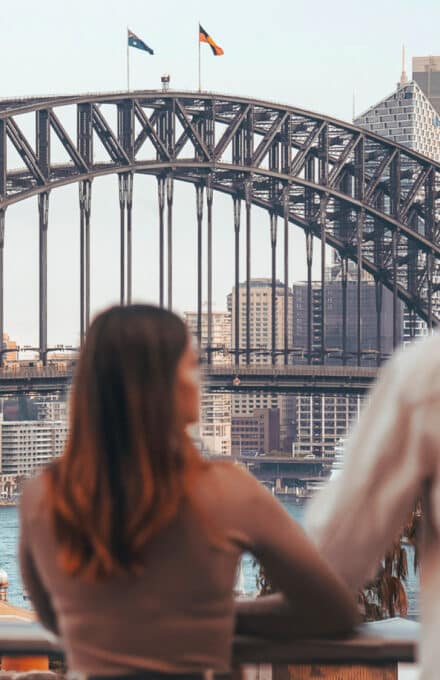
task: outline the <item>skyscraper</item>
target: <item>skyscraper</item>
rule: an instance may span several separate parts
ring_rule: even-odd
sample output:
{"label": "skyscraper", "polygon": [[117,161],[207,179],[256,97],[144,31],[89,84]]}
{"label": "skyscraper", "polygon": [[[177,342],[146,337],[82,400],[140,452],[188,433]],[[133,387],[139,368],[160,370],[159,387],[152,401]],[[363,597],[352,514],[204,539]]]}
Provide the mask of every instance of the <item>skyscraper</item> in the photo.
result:
{"label": "skyscraper", "polygon": [[[200,419],[198,435],[204,449],[211,453],[226,455],[231,455],[231,395],[227,393],[211,393],[202,383],[200,394]],[[231,333],[231,318],[228,312],[212,312],[212,345],[217,350],[212,352],[211,359],[213,364],[229,363],[231,359],[229,354]],[[201,349],[206,351],[208,340],[208,313],[202,313],[201,322]],[[185,312],[184,318],[192,335],[196,338],[197,332],[197,312]]]}
{"label": "skyscraper", "polygon": [[[337,278],[326,281],[325,292],[325,347],[327,351],[326,364],[341,364],[343,341],[343,295],[341,282]],[[376,289],[374,281],[364,279],[361,283],[361,312],[360,316],[361,336],[360,344],[362,354],[361,365],[377,365],[377,332]],[[307,283],[293,284],[293,345],[307,351],[308,329]],[[356,364],[358,340],[357,335],[357,282],[349,272],[346,297],[347,311],[347,333],[346,342],[347,364]],[[320,363],[323,343],[322,334],[322,290],[320,282],[314,281],[312,285],[312,363]],[[393,350],[393,296],[389,290],[383,288],[382,295],[380,347],[382,356],[389,356]],[[403,304],[399,308],[399,329],[403,324]],[[402,339],[400,335],[397,339],[399,345]]]}
{"label": "skyscraper", "polygon": [[430,56],[413,57],[412,62],[413,79],[421,89],[427,97],[436,111],[440,113],[440,56]]}
{"label": "skyscraper", "polygon": [[[440,57],[414,57],[413,62],[413,80],[408,83],[403,69],[401,80],[394,92],[374,105],[354,120],[356,125],[406,146],[435,160],[440,162]],[[405,308],[403,322],[403,343],[408,342],[417,337],[426,335],[428,331],[426,323],[416,317],[414,313]],[[403,189],[405,185],[405,178],[401,179]],[[440,310],[435,309],[433,313],[438,314]]]}
{"label": "skyscraper", "polygon": [[[250,325],[249,342],[250,346],[253,351],[250,356],[250,364],[264,364],[271,363],[272,337],[272,283],[270,278],[255,278],[250,281],[249,312]],[[280,281],[276,281],[275,296],[275,349],[280,351],[279,355],[275,359],[275,363],[283,363],[284,359],[281,353],[284,344],[284,309],[285,305],[284,286]],[[246,319],[247,307],[246,284],[242,282],[239,286],[239,333],[240,349],[243,350],[240,355],[240,363],[245,363],[244,350],[246,346]],[[234,344],[236,324],[235,311],[235,298],[236,292],[234,287],[227,299],[227,307],[232,319],[232,328],[231,343]],[[288,290],[287,303],[288,312],[287,317],[287,326],[288,338],[292,338],[292,311],[291,307],[292,295]]]}
{"label": "skyscraper", "polygon": [[[298,395],[296,399],[296,435],[294,449],[296,455],[333,455],[336,446],[346,434],[352,422],[358,418],[361,405],[361,397],[357,395],[331,394],[314,394],[312,395]],[[325,359],[326,363],[341,364],[343,299],[341,283],[338,279],[337,266],[328,269],[325,292],[326,321],[325,326],[325,347],[329,352]],[[376,291],[374,281],[366,277],[361,282],[361,365],[375,365],[377,360],[377,340]],[[307,283],[299,283],[293,285],[293,339],[295,347],[303,348],[306,353],[308,328]],[[354,279],[356,275],[355,269],[350,269],[347,284],[347,321],[346,360],[348,364],[357,364],[357,283]],[[320,363],[322,358],[322,309],[321,282],[312,282],[312,363]],[[383,290],[381,322],[381,356],[391,355],[393,348],[393,297],[390,291]],[[403,323],[403,306],[399,305],[400,329]]]}
{"label": "skyscraper", "polygon": [[395,91],[369,108],[354,120],[355,124],[377,134],[408,147],[435,160],[440,160],[440,121],[438,112],[417,82],[412,81],[405,84],[399,85]]}
{"label": "skyscraper", "polygon": [[[250,363],[255,365],[268,364],[272,363],[272,287],[270,278],[255,278],[250,281],[249,316],[250,321],[249,346],[253,351],[250,355]],[[257,409],[280,409],[280,436],[282,448],[290,448],[293,432],[293,428],[295,401],[294,397],[263,392],[234,395],[232,399],[232,416],[250,415]],[[275,335],[276,341],[275,348],[280,353],[274,358],[277,364],[283,364],[282,349],[284,345],[284,308],[285,304],[284,285],[281,281],[277,281],[275,292]],[[242,282],[239,286],[239,312],[240,316],[239,325],[240,349],[244,350],[246,346],[246,319],[247,307],[246,284]],[[235,298],[236,292],[234,287],[227,299],[227,306],[231,316],[231,345],[234,344],[236,323],[235,314]],[[287,330],[290,346],[293,333],[292,312],[292,293],[289,289],[287,299]],[[242,351],[239,356],[241,365],[245,363],[246,357]]]}

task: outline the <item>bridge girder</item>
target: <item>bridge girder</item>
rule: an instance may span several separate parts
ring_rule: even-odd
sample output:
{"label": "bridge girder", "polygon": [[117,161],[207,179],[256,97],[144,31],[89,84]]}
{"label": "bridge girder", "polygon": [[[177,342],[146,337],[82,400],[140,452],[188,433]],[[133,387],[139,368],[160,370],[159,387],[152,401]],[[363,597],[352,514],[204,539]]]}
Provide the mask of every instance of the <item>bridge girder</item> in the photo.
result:
{"label": "bridge girder", "polygon": [[[0,101],[0,211],[3,220],[7,206],[35,195],[48,197],[51,190],[74,182],[89,191],[93,178],[114,173],[123,178],[120,183],[121,218],[131,224],[132,174],[144,173],[167,179],[167,199],[172,206],[172,180],[176,179],[230,194],[238,206],[242,201],[262,207],[270,213],[302,228],[308,239],[321,238],[323,259],[327,243],[339,253],[343,262],[354,261],[360,273],[364,269],[431,326],[438,323],[435,312],[440,306],[440,165],[400,145],[346,123],[307,111],[254,99],[202,93],[147,91]],[[11,144],[22,159],[22,169],[8,167],[8,150]],[[69,160],[61,164],[51,148],[51,138],[57,138]],[[61,118],[73,109],[76,113],[76,137]],[[34,141],[25,117],[34,114],[36,120]],[[121,259],[121,282],[126,273]]]}

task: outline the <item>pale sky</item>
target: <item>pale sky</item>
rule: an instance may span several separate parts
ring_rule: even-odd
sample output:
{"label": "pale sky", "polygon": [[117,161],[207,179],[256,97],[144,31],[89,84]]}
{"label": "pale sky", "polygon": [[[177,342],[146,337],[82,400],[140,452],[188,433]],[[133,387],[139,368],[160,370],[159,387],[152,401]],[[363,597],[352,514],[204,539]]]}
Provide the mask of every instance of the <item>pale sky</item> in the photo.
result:
{"label": "pale sky", "polygon": [[[115,91],[126,88],[126,31],[127,25],[156,51],[154,56],[131,49],[131,86],[136,89],[160,87],[160,75],[170,73],[172,90],[197,88],[198,21],[224,49],[224,56],[214,58],[208,45],[202,45],[203,89],[278,101],[351,121],[353,90],[358,113],[392,91],[400,77],[402,44],[406,44],[408,76],[411,71],[411,56],[440,53],[440,2],[431,0],[371,0],[367,3],[356,0],[282,0],[217,0],[156,0],[95,0],[68,2],[64,0],[17,0],[13,3],[0,3],[0,54],[1,64],[0,97],[28,95]],[[51,193],[49,236],[49,344],[77,343],[79,307],[78,192],[75,185]],[[37,318],[38,282],[37,253],[38,242],[36,202],[34,198],[7,210],[5,263],[6,271],[5,328],[19,343],[35,344],[38,336]],[[118,300],[118,210],[116,177],[94,182],[92,216],[92,306],[94,311]],[[155,180],[137,177],[135,183],[134,240],[134,297],[140,300],[157,301],[157,213]],[[196,308],[194,189],[177,185],[175,205],[175,300],[178,311]],[[214,298],[217,308],[222,310],[233,280],[233,231],[231,198],[217,195],[214,200],[215,259]],[[270,275],[268,216],[254,209],[254,275]],[[291,279],[304,279],[303,234],[292,226]]]}

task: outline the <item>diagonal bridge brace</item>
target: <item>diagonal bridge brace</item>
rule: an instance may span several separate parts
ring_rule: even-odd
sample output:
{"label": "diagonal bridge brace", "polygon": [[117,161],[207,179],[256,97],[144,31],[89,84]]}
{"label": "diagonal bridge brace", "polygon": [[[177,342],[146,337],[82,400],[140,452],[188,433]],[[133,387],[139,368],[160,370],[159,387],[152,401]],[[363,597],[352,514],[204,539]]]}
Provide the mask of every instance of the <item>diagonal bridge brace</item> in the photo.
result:
{"label": "diagonal bridge brace", "polygon": [[134,109],[136,117],[143,127],[135,141],[134,146],[134,155],[136,156],[146,139],[150,139],[158,154],[161,159],[170,161],[171,157],[162,141],[157,135],[156,131],[154,128],[154,121],[157,116],[156,110],[149,119],[137,100],[136,102],[135,100]]}
{"label": "diagonal bridge brace", "polygon": [[197,147],[199,151],[203,155],[205,160],[210,160],[211,156],[204,142],[193,125],[179,99],[175,99],[176,106],[175,111],[176,115],[180,122],[184,130],[196,149]]}

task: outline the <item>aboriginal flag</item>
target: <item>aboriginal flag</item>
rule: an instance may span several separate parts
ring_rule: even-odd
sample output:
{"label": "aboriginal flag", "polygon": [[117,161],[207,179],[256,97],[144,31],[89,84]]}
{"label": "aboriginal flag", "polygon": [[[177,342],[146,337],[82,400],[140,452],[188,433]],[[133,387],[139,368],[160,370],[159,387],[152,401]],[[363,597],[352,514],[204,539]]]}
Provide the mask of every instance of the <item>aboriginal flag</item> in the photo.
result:
{"label": "aboriginal flag", "polygon": [[199,23],[199,42],[204,42],[209,44],[213,52],[214,56],[220,56],[224,54],[224,52],[222,48],[216,44],[214,40],[210,36],[202,27]]}
{"label": "aboriginal flag", "polygon": [[128,29],[128,46],[140,49],[146,51],[153,56],[154,51],[143,41],[134,33]]}

